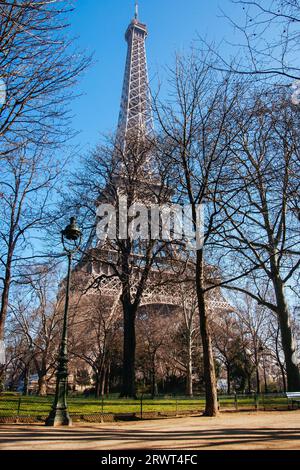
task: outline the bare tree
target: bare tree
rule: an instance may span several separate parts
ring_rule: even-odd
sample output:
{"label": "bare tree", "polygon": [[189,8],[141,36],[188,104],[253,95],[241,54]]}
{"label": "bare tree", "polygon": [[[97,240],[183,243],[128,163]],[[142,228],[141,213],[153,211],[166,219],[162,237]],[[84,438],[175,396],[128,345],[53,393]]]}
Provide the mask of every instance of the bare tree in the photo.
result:
{"label": "bare tree", "polygon": [[0,45],[1,93],[5,84],[6,98],[0,109],[0,167],[1,171],[0,184],[1,215],[0,220],[0,270],[1,284],[0,321],[0,341],[3,345],[5,320],[7,316],[9,297],[11,286],[18,276],[23,254],[28,258],[32,256],[34,251],[32,235],[41,236],[37,232],[46,222],[45,211],[54,182],[58,174],[58,163],[53,155],[58,144],[62,144],[72,135],[67,105],[72,97],[71,87],[89,63],[90,59],[76,53],[73,46],[73,40],[66,37],[67,17],[71,9],[60,1],[13,0],[0,2],[1,23],[0,28]]}
{"label": "bare tree", "polygon": [[104,395],[110,380],[110,367],[113,360],[114,346],[116,339],[120,334],[121,314],[120,308],[114,308],[108,300],[98,295],[81,296],[80,302],[73,306],[73,316],[71,312],[72,319],[70,323],[71,337],[70,353],[73,357],[73,361],[76,365],[77,358],[82,359],[89,367],[93,371],[95,379],[95,395],[97,398]]}
{"label": "bare tree", "polygon": [[28,263],[24,260],[31,258],[35,252],[32,246],[34,235],[51,221],[49,207],[51,194],[56,184],[59,173],[59,167],[52,157],[45,157],[42,150],[35,148],[32,152],[27,148],[21,148],[11,158],[7,157],[1,173],[0,186],[2,190],[1,197],[0,245],[1,249],[0,263],[1,283],[0,321],[0,340],[4,339],[4,328],[9,306],[9,295],[12,284],[21,280],[22,276],[22,271]]}
{"label": "bare tree", "polygon": [[[136,314],[145,291],[152,284],[159,285],[167,258],[160,255],[167,252],[170,241],[151,239],[148,222],[141,222],[139,217],[146,207],[145,217],[149,219],[151,205],[164,203],[169,200],[171,175],[160,165],[155,143],[152,138],[142,138],[133,135],[127,137],[126,146],[116,141],[104,146],[100,146],[86,160],[83,166],[83,171],[76,175],[76,184],[70,199],[64,198],[64,204],[77,209],[86,227],[90,229],[92,243],[88,243],[82,265],[94,274],[87,283],[86,290],[102,288],[106,282],[108,286],[110,281],[117,285],[114,302],[122,304],[124,327],[123,364],[123,384],[121,396],[136,397],[135,369],[136,334],[135,329]],[[116,228],[111,231],[105,213],[96,216],[97,207],[106,207],[107,204],[117,216],[109,220],[116,223]],[[104,230],[99,240],[95,235],[97,222],[103,223]],[[122,219],[122,210],[128,217],[128,222]]]}
{"label": "bare tree", "polygon": [[196,344],[199,334],[199,330],[198,325],[196,320],[197,310],[197,300],[195,297],[195,292],[193,288],[188,289],[184,286],[180,285],[182,300],[182,309],[181,309],[183,320],[183,346],[185,350],[186,364],[185,362],[186,372],[186,395],[192,397],[193,395],[193,361]]}
{"label": "bare tree", "polygon": [[227,383],[227,393],[231,395],[231,390],[232,372],[236,361],[238,356],[240,343],[239,342],[240,337],[237,324],[232,314],[226,314],[221,317],[217,321],[214,326],[213,333],[213,344],[216,351],[216,356],[225,367],[226,371]]}
{"label": "bare tree", "polygon": [[90,59],[74,50],[73,40],[66,36],[68,16],[71,10],[71,4],[67,2],[42,0],[15,0],[1,2],[0,7],[1,24],[0,29],[0,60],[1,78],[6,88],[6,99],[0,110],[0,159],[25,143],[32,143],[42,146],[52,146],[65,141],[71,135],[70,120],[67,104],[73,96],[70,88],[76,81],[78,76],[89,65]]}
{"label": "bare tree", "polygon": [[174,338],[178,327],[177,314],[171,309],[169,310],[167,306],[153,306],[149,305],[140,308],[137,315],[137,340],[139,369],[143,369],[143,374],[150,385],[152,398],[158,394],[158,380],[157,380],[159,365],[165,359],[164,350],[170,346],[170,338]]}
{"label": "bare tree", "polygon": [[228,144],[235,132],[231,124],[231,117],[238,95],[238,86],[233,86],[228,77],[217,77],[207,64],[206,57],[199,57],[192,53],[188,58],[178,58],[170,79],[172,89],[169,103],[157,104],[156,108],[165,146],[165,158],[170,160],[177,171],[177,187],[181,194],[181,201],[191,205],[191,220],[199,242],[199,215],[198,211],[199,205],[206,203],[205,210],[203,239],[191,257],[194,258],[195,268],[194,272],[200,323],[200,328],[203,351],[204,371],[206,390],[206,407],[205,414],[211,416],[217,415],[218,411],[216,382],[209,313],[209,299],[206,292],[209,283],[214,282],[204,270],[208,263],[205,259],[205,249],[208,253],[211,236],[219,225],[223,223],[220,219],[220,212],[214,204],[217,199],[222,200],[225,205],[227,196],[226,182],[229,177],[227,172],[229,155]]}
{"label": "bare tree", "polygon": [[[232,169],[241,182],[234,181],[236,186],[240,185],[240,191],[224,208],[230,224],[222,226],[222,251],[227,246],[226,252],[234,258],[234,269],[237,275],[244,277],[245,273],[253,272],[248,280],[236,282],[227,287],[247,294],[259,303],[272,310],[277,316],[279,323],[287,373],[288,389],[294,391],[300,389],[300,378],[296,347],[292,331],[288,297],[285,289],[288,282],[291,286],[297,282],[296,275],[300,268],[299,253],[298,221],[296,212],[291,209],[291,179],[292,171],[299,147],[298,118],[285,94],[278,96],[271,92],[253,96],[252,104],[248,99],[242,106],[236,116],[237,136],[232,148],[236,156]],[[228,263],[225,263],[229,277]]]}
{"label": "bare tree", "polygon": [[256,390],[259,395],[261,392],[261,372],[263,368],[263,358],[268,346],[268,327],[270,319],[270,313],[266,307],[260,305],[247,295],[236,297],[236,306],[237,304],[236,314],[237,322],[240,333],[243,337],[249,351],[249,357],[253,363],[255,369],[256,379]]}
{"label": "bare tree", "polygon": [[13,322],[12,322],[6,349],[6,382],[8,389],[13,391],[19,389],[21,380],[23,380],[23,389],[22,391],[24,395],[28,395],[29,385],[29,381],[30,371],[33,370],[33,352],[29,347],[27,339],[19,330]]}
{"label": "bare tree", "polygon": [[271,340],[271,344],[269,348],[271,358],[273,358],[280,371],[282,382],[282,388],[285,393],[287,390],[286,375],[286,371],[284,361],[284,356],[281,344],[280,337],[280,326],[278,323],[270,322],[268,332],[269,332],[269,336]]}
{"label": "bare tree", "polygon": [[[33,268],[27,274],[25,287],[21,288],[13,301],[10,305],[11,324],[14,325],[14,334],[19,334],[23,339],[27,347],[27,355],[30,354],[30,361],[39,378],[38,383],[38,394],[43,396],[47,394],[47,384],[54,374],[56,367],[56,358],[62,319],[62,306],[63,296],[56,297],[57,276],[53,273],[52,269],[46,266]],[[37,277],[35,271],[38,273]]]}
{"label": "bare tree", "polygon": [[229,21],[238,37],[238,43],[234,44],[236,60],[229,62],[223,54],[215,52],[215,67],[224,70],[243,75],[254,76],[259,79],[270,79],[279,84],[283,79],[285,84],[290,79],[298,80],[300,76],[300,64],[296,62],[299,55],[299,39],[300,5],[299,0],[233,0],[234,8],[232,14],[223,13],[224,17]]}

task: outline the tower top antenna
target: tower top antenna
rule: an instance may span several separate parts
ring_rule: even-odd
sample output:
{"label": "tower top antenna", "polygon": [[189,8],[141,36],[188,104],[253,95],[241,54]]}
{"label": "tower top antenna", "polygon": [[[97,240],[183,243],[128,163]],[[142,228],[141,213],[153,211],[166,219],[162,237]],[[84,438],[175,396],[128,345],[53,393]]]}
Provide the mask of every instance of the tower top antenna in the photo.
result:
{"label": "tower top antenna", "polygon": [[135,0],[135,19],[138,19],[138,0]]}

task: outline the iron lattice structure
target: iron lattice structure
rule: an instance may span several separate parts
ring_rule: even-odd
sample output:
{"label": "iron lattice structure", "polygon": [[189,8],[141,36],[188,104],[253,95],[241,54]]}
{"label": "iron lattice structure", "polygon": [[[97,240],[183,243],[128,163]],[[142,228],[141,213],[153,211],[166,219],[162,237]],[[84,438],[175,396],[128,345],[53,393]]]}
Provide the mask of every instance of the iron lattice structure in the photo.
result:
{"label": "iron lattice structure", "polygon": [[[154,134],[153,118],[151,108],[151,97],[149,86],[145,43],[148,33],[146,25],[138,21],[138,12],[136,7],[136,14],[127,29],[125,36],[128,46],[120,112],[117,131],[117,146],[121,145],[126,147],[126,142],[133,137],[143,139]],[[155,305],[166,305],[174,307],[181,307],[183,300],[182,291],[189,292],[189,298],[188,303],[193,304],[196,295],[194,285],[192,281],[178,283],[178,277],[175,270],[169,267],[175,262],[172,260],[164,265],[160,262],[154,264],[142,296],[140,306]],[[94,280],[96,288],[88,290],[91,295],[97,292],[108,300],[113,311],[119,307],[122,290],[122,285],[119,277],[115,275],[116,270],[113,266],[118,267],[118,255],[116,251],[105,247],[105,243],[100,242],[96,248],[90,250],[91,258],[87,268],[88,275],[87,284],[92,285]],[[232,311],[231,307],[222,296],[220,291],[215,291],[215,294],[209,297],[209,311]],[[140,276],[140,267],[142,263],[142,256],[131,255],[137,262],[133,262],[134,272],[130,289],[133,297],[135,296]],[[120,188],[122,185],[122,178],[120,178]],[[158,278],[164,282],[159,283]],[[152,178],[150,172],[148,177]]]}
{"label": "iron lattice structure", "polygon": [[148,73],[145,42],[148,34],[146,25],[139,22],[136,16],[131,22],[126,32],[125,37],[128,47],[124,78],[120,112],[117,133],[117,139],[121,144],[125,144],[127,136],[138,133],[142,136],[152,135],[153,131],[153,122],[151,106],[151,98],[149,86]]}
{"label": "iron lattice structure", "polygon": [[[194,282],[190,281],[183,281],[173,268],[163,270],[161,266],[160,269],[153,268],[142,295],[140,307],[152,305],[163,306],[182,307],[183,303],[190,309],[196,302],[196,295]],[[96,290],[103,296],[109,299],[113,310],[117,309],[119,305],[122,289],[122,285],[120,279],[113,275],[113,271],[109,269],[103,270],[103,265],[99,266],[93,265],[90,274],[89,281],[92,285],[93,280],[97,286]],[[234,310],[223,297],[219,289],[215,290],[213,296],[211,293],[208,297],[207,307],[210,312],[216,314],[222,312],[230,312]],[[138,267],[130,287],[132,298],[136,295],[139,279]],[[89,293],[94,294],[93,289]],[[161,279],[164,280],[160,284]]]}

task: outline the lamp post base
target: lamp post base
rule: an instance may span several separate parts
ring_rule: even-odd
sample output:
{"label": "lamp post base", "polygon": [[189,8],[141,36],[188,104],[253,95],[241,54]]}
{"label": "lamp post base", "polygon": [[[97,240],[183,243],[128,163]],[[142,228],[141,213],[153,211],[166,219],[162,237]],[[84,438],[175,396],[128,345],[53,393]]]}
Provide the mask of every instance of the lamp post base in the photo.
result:
{"label": "lamp post base", "polygon": [[72,426],[72,420],[67,409],[63,408],[54,408],[50,413],[45,423],[46,426],[58,427],[59,426]]}

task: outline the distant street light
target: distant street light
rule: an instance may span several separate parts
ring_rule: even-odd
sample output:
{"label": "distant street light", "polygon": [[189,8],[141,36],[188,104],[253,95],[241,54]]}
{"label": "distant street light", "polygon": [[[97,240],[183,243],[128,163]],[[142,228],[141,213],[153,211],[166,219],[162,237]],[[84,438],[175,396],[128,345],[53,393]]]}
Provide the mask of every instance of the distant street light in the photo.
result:
{"label": "distant street light", "polygon": [[54,402],[50,413],[46,421],[46,426],[71,426],[72,422],[68,411],[67,400],[68,378],[68,353],[67,349],[68,327],[68,312],[70,291],[71,269],[73,255],[79,250],[82,237],[82,233],[76,223],[76,220],[73,216],[70,220],[70,224],[62,232],[62,243],[65,251],[68,257],[68,269],[66,291],[66,296],[64,313],[62,337],[60,348],[59,359],[57,373],[56,390]]}

